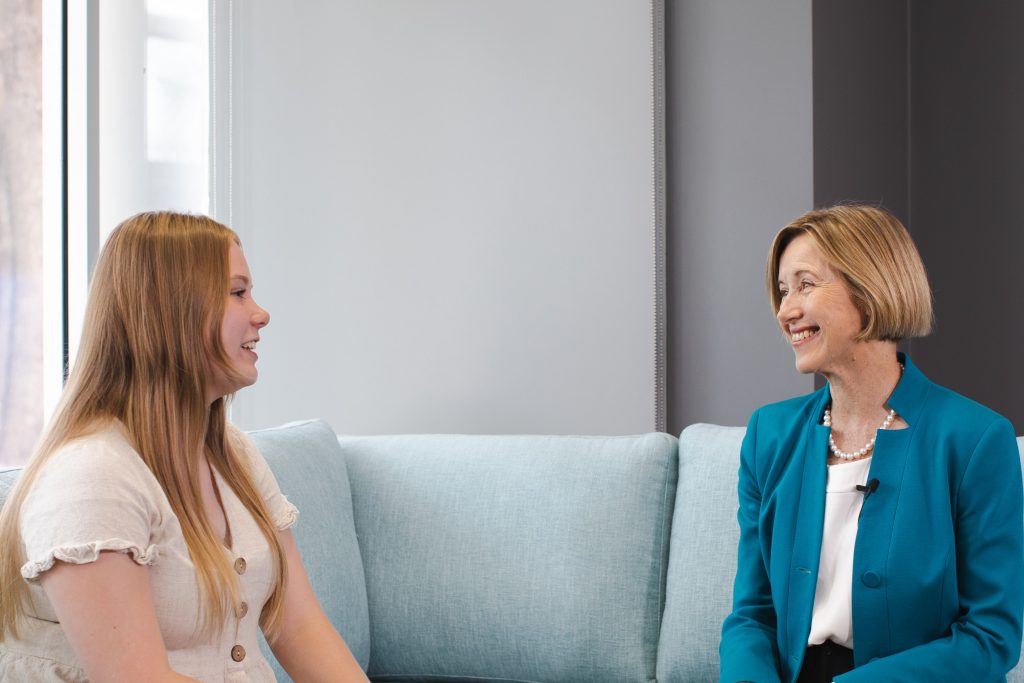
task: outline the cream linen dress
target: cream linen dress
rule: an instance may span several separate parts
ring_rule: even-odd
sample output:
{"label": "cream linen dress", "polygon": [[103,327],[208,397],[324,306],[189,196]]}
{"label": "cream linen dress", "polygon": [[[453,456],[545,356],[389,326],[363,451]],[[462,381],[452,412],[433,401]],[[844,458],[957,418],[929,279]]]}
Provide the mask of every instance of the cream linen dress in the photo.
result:
{"label": "cream linen dress", "polygon": [[[28,561],[21,567],[36,610],[17,640],[10,638],[0,644],[0,680],[22,683],[87,680],[39,583],[39,577],[58,560],[78,564],[95,561],[102,550],[125,553],[139,564],[148,566],[156,614],[172,670],[204,682],[272,682],[276,678],[258,647],[259,615],[271,591],[272,565],[269,547],[250,514],[219,474],[214,474],[231,532],[232,549],[224,548],[239,575],[243,607],[229,617],[213,642],[199,633],[201,596],[195,572],[178,520],[159,484],[129,442],[119,421],[100,432],[65,445],[47,464],[24,503],[20,525]],[[281,493],[273,474],[251,441],[235,427],[229,425],[229,435],[247,457],[255,483],[278,530],[294,525],[299,512]]]}

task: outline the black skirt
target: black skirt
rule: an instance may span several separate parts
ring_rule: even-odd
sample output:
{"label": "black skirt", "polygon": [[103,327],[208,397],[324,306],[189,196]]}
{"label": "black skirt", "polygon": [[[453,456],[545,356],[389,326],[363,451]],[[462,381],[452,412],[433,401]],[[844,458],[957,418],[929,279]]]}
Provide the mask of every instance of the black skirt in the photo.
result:
{"label": "black skirt", "polygon": [[854,669],[853,651],[849,649],[836,644],[828,639],[820,645],[812,646],[807,649],[797,683],[831,683],[836,676]]}

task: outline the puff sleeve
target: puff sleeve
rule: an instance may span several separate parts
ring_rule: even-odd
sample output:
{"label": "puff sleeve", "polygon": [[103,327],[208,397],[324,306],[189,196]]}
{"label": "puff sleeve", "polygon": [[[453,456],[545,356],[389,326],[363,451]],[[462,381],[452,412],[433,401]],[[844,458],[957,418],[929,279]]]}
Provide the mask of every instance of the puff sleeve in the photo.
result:
{"label": "puff sleeve", "polygon": [[20,524],[27,562],[21,568],[23,579],[33,584],[59,560],[74,564],[95,562],[103,550],[128,554],[139,565],[151,565],[157,562],[159,550],[152,531],[160,525],[161,515],[154,496],[163,495],[155,479],[136,453],[124,439],[112,432],[79,439],[64,446],[52,456],[35,481],[22,506]]}

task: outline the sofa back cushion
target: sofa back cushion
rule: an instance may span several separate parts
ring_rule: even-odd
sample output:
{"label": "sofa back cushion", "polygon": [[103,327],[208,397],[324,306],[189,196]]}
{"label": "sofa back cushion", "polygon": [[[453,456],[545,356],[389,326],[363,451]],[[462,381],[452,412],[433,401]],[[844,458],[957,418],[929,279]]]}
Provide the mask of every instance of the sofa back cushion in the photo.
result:
{"label": "sofa back cushion", "polygon": [[[283,493],[300,511],[299,521],[292,529],[313,589],[329,619],[345,640],[357,661],[365,670],[370,658],[369,616],[363,567],[353,519],[351,494],[345,460],[332,429],[323,421],[311,420],[247,433],[268,463]],[[280,682],[289,680],[264,642],[260,643]]]}
{"label": "sofa back cushion", "polygon": [[3,505],[11,489],[17,480],[21,473],[21,468],[4,468],[0,470],[0,508]]}
{"label": "sofa back cushion", "polygon": [[665,433],[625,437],[443,436],[340,437],[352,485],[355,520],[366,570],[372,644],[369,672],[375,681],[486,679],[490,681],[651,681],[654,675],[677,467],[677,439]]}
{"label": "sofa back cushion", "polygon": [[718,680],[719,670],[718,649],[722,623],[731,610],[732,584],[736,569],[736,557],[739,534],[736,515],[738,507],[737,484],[740,448],[745,428],[697,424],[687,427],[679,437],[679,480],[673,521],[665,611],[662,626],[657,668],[657,681],[685,682]]}

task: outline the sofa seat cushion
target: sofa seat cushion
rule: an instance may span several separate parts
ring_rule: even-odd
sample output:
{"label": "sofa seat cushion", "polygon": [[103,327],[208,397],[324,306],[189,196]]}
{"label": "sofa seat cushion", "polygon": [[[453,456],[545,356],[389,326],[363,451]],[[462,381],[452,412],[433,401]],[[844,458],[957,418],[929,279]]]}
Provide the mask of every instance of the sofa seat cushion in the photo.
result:
{"label": "sofa seat cushion", "polygon": [[372,644],[369,674],[376,680],[605,681],[648,681],[653,680],[677,468],[675,438],[664,433],[630,437],[467,436],[340,437],[352,484],[355,520],[366,570]]}

